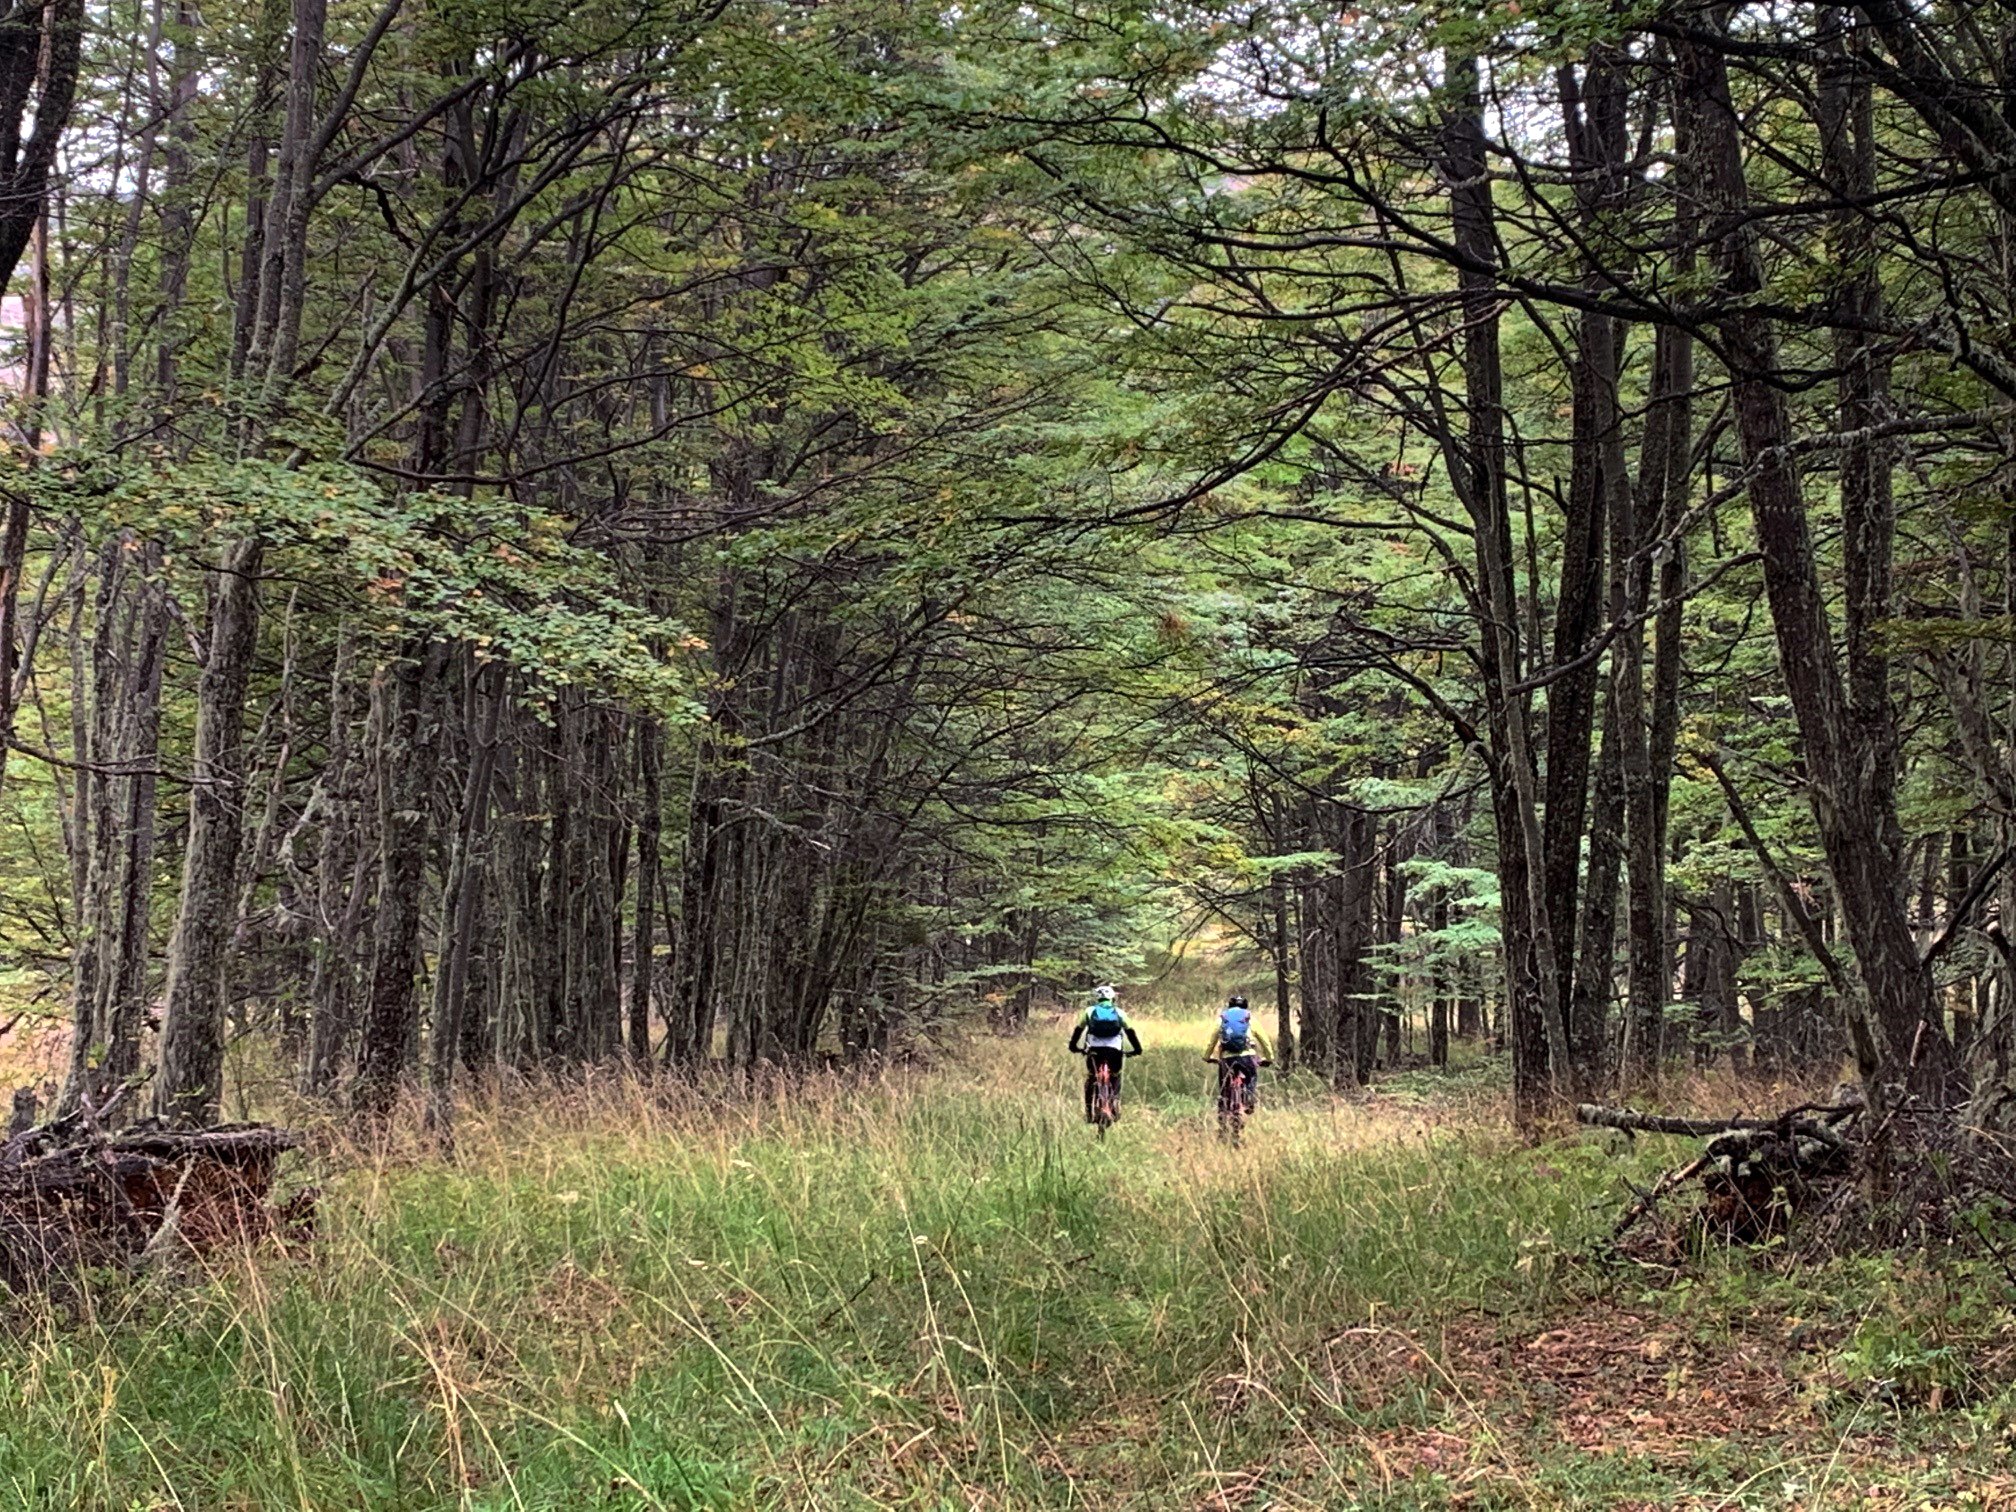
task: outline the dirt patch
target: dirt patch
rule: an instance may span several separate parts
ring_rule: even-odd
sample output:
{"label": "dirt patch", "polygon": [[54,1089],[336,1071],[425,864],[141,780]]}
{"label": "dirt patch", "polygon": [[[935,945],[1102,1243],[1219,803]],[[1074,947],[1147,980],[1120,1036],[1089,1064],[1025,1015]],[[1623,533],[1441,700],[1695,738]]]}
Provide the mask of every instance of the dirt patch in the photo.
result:
{"label": "dirt patch", "polygon": [[1349,1329],[1324,1340],[1323,1364],[1334,1405],[1363,1413],[1387,1406],[1403,1397],[1432,1391],[1441,1379],[1434,1357],[1414,1335],[1394,1327],[1367,1326]]}
{"label": "dirt patch", "polygon": [[1443,1337],[1442,1360],[1453,1385],[1501,1416],[1528,1427],[1546,1423],[1575,1448],[1589,1454],[1622,1453],[1658,1461],[1686,1458],[1694,1446],[1738,1436],[1773,1437],[1815,1427],[1819,1416],[1803,1387],[1797,1357],[1781,1343],[1754,1335],[1704,1341],[1680,1323],[1593,1303],[1569,1322],[1537,1331],[1506,1331],[1482,1319],[1452,1324]]}

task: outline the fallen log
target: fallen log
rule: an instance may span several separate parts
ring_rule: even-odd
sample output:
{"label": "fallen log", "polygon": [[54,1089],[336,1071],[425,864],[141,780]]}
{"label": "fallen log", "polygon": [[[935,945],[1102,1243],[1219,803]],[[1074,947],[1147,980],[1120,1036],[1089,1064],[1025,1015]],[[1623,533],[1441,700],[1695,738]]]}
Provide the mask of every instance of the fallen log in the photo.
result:
{"label": "fallen log", "polygon": [[126,1269],[167,1247],[163,1234],[181,1248],[198,1253],[300,1227],[311,1215],[305,1202],[274,1208],[269,1199],[279,1158],[302,1143],[296,1132],[262,1125],[225,1125],[191,1132],[144,1124],[110,1135],[99,1125],[110,1104],[95,1114],[88,1110],[14,1136],[0,1147],[0,1288],[17,1292],[40,1289],[54,1278],[93,1268]]}
{"label": "fallen log", "polygon": [[1830,1105],[1806,1105],[1766,1119],[1735,1117],[1720,1119],[1698,1119],[1668,1116],[1589,1104],[1577,1105],[1576,1115],[1578,1122],[1628,1133],[1645,1132],[1694,1137],[1710,1137],[1741,1131],[1801,1132],[1824,1141],[1838,1139],[1831,1126],[1820,1119],[1842,1120],[1862,1111],[1859,1102]]}
{"label": "fallen log", "polygon": [[1621,1238],[1671,1193],[1698,1179],[1703,1198],[1685,1225],[1729,1242],[1748,1243],[1782,1232],[1794,1215],[1834,1189],[1854,1171],[1854,1152],[1844,1127],[1862,1111],[1859,1101],[1846,1100],[1830,1105],[1802,1105],[1769,1118],[1695,1119],[1591,1105],[1577,1107],[1578,1122],[1631,1134],[1646,1132],[1709,1139],[1704,1154],[1663,1174],[1650,1190],[1640,1190],[1613,1229],[1613,1239]]}

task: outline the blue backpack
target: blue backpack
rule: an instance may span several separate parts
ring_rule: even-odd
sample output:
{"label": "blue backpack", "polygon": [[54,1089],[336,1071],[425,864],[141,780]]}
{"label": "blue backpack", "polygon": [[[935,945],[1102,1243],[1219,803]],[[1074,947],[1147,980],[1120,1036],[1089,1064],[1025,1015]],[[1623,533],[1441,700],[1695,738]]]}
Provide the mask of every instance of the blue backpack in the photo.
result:
{"label": "blue backpack", "polygon": [[1120,1011],[1114,1003],[1102,1001],[1091,1007],[1087,1023],[1088,1030],[1093,1036],[1108,1037],[1120,1034],[1125,1024]]}
{"label": "blue backpack", "polygon": [[1225,1054],[1242,1055],[1248,1051],[1251,1015],[1249,1009],[1242,1007],[1225,1007],[1220,1014],[1220,1048]]}

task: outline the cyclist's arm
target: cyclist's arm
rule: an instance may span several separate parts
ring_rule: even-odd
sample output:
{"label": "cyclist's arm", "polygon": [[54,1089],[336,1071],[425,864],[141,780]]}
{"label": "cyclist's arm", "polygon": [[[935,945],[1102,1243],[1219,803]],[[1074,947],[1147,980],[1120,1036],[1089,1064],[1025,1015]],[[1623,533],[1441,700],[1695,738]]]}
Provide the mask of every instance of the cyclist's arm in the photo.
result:
{"label": "cyclist's arm", "polygon": [[1251,1030],[1248,1035],[1259,1057],[1264,1060],[1272,1060],[1272,1051],[1265,1036],[1256,1030]]}
{"label": "cyclist's arm", "polygon": [[1132,1025],[1123,1022],[1123,1032],[1134,1054],[1140,1054],[1142,1050],[1141,1043],[1135,1030]]}
{"label": "cyclist's arm", "polygon": [[1080,1052],[1082,1038],[1089,1026],[1090,1010],[1081,1010],[1073,1026],[1068,1046],[1068,1052],[1075,1054]]}
{"label": "cyclist's arm", "polygon": [[1222,1036],[1222,1029],[1214,1029],[1213,1033],[1204,1055],[1205,1060],[1213,1060],[1217,1058]]}

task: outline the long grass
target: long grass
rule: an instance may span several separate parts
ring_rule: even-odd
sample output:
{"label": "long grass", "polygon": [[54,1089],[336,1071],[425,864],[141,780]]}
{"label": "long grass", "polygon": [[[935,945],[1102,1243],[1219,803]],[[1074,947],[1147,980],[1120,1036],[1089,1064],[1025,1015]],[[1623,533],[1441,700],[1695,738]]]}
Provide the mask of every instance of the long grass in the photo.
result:
{"label": "long grass", "polygon": [[[1437,1360],[1437,1328],[1455,1319],[1542,1317],[1587,1281],[1566,1264],[1610,1222],[1622,1174],[1650,1171],[1653,1149],[1619,1156],[1594,1140],[1529,1149],[1494,1131],[1487,1090],[1434,1102],[1393,1094],[1353,1102],[1272,1081],[1242,1149],[1215,1140],[1198,1021],[1147,1023],[1148,1054],[1130,1064],[1124,1119],[1102,1143],[1078,1120],[1077,1066],[1051,1037],[980,1045],[949,1069],[812,1082],[767,1095],[703,1100],[622,1081],[465,1106],[453,1161],[435,1159],[403,1125],[374,1146],[327,1145],[323,1232],[308,1257],[238,1256],[208,1273],[99,1286],[73,1306],[18,1314],[0,1346],[0,1505],[43,1508],[684,1508],[1332,1506],[1379,1505],[1570,1505]],[[1465,1435],[1474,1479],[1375,1473],[1380,1434],[1439,1427]]]}

